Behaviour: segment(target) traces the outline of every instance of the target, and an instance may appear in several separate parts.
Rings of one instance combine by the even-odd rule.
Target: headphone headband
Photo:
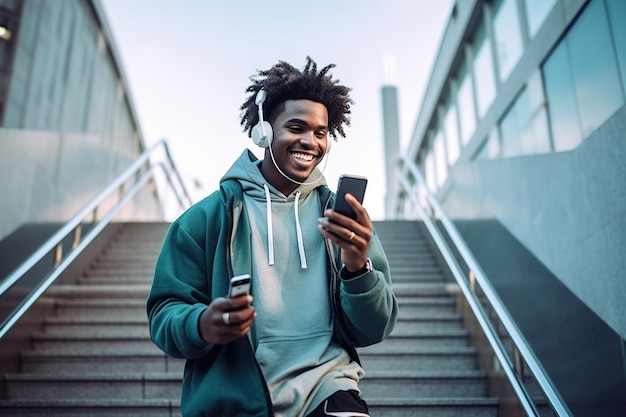
[[[263,104],[266,99],[266,93],[264,89],[260,89],[257,93],[255,100],[255,103],[258,107],[258,115],[259,119],[258,123],[254,126],[251,132],[251,136],[254,143],[258,146],[263,148],[267,148],[270,144],[273,137],[273,133],[271,125],[268,122],[264,121],[263,114]]]

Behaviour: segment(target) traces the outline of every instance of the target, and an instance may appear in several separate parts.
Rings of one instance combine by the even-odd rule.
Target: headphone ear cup
[[[251,132],[251,137],[255,145],[256,145],[262,148],[267,148],[271,142],[273,138],[273,131],[271,125],[267,121],[263,121],[256,124],[253,128]]]

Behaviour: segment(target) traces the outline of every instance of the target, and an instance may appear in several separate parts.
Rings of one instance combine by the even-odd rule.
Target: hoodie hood
[[[242,185],[244,196],[252,200],[256,204],[265,204],[266,208],[268,265],[274,265],[274,250],[272,204],[281,203],[294,203],[295,226],[301,263],[303,269],[307,268],[306,258],[300,223],[299,202],[309,196],[316,188],[327,185],[322,173],[316,166],[307,179],[288,195],[285,195],[268,182],[262,174],[260,169],[262,161],[257,158],[251,151],[246,149],[225,174],[221,181],[236,180]],[[319,178],[319,181],[309,181],[313,179]]]

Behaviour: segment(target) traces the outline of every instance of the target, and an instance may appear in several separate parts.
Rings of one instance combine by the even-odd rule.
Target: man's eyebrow
[[[306,121],[301,119],[295,118],[293,118],[288,120],[284,123],[295,123],[304,125],[308,125],[310,124]],[[321,125],[316,128],[318,130],[328,130],[328,126],[324,125]]]

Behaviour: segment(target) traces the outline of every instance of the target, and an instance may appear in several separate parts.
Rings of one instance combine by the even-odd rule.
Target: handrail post
[[[125,191],[125,183],[123,182],[119,185],[118,190],[118,199],[119,199],[124,195]]]
[[[514,346],[514,360],[516,371],[518,375],[519,378],[523,381],[525,376],[524,369],[524,365],[523,360],[518,349]]]
[[[78,224],[74,230],[73,237],[72,245],[72,249],[76,249],[76,248],[80,242],[81,238],[82,230],[82,224]]]
[[[56,245],[55,249],[55,253],[54,257],[53,266],[56,268],[61,262],[63,255],[63,242],[62,240]]]

